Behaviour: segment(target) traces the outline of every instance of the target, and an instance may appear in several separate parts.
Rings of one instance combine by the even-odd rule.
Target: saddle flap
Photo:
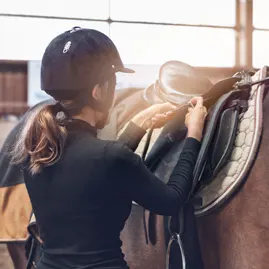
[[[212,142],[209,149],[207,158],[201,170],[201,174],[199,180],[203,184],[209,184],[215,176],[223,166],[230,156],[236,136],[236,133],[239,120],[239,111],[236,107],[228,108],[221,113]]]
[[[236,129],[236,123],[239,115],[233,115],[238,104],[232,101],[245,97],[241,90],[234,90],[224,95],[223,95],[211,110],[208,116],[203,139],[200,151],[194,171],[194,181],[193,188],[196,187],[198,182],[202,179],[210,177],[214,168],[219,165],[223,162],[218,154],[219,154],[226,159],[229,152],[230,145],[235,137],[234,133]],[[220,154],[215,152],[220,149],[216,148],[213,150],[215,159],[211,158],[212,162],[211,163],[209,158],[214,140],[222,150]],[[211,167],[212,163],[214,165]]]
[[[230,93],[221,97],[219,101],[212,109],[209,114],[207,118],[207,122],[205,127],[205,131],[199,155],[198,156],[196,164],[194,171],[194,185],[195,187],[200,179],[202,172],[204,169],[207,158],[208,153],[214,134],[217,124],[217,120],[221,111],[225,104],[228,97],[229,97]]]
[[[239,119],[239,111],[236,107],[232,107],[227,109],[222,113],[215,138],[213,145],[211,157],[210,164],[212,171],[212,176],[214,176],[223,166],[226,162],[230,155],[232,151],[236,135]]]

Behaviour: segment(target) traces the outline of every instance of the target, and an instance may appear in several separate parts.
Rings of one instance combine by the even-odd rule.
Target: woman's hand
[[[187,114],[185,118],[185,125],[187,126],[188,130],[188,137],[192,137],[198,140],[199,141],[201,141],[202,137],[203,128],[204,128],[205,119],[207,115],[207,111],[206,107],[203,106],[203,98],[201,97],[196,97],[192,99],[191,99],[190,103],[194,106],[193,108],[189,108]]]
[[[168,102],[166,103],[153,105],[137,114],[132,120],[136,125],[145,130],[147,130],[151,128],[160,128],[164,126],[174,115],[174,111],[176,110],[176,106],[172,105],[172,104]]]

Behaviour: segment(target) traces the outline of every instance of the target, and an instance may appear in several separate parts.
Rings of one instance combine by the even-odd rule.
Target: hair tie
[[[56,113],[56,114],[60,112],[64,112],[64,109],[60,102],[56,102],[56,104],[54,104],[54,110]]]
[[[57,102],[54,106],[54,111],[56,120],[57,120],[59,125],[62,126],[66,126],[68,123],[68,113],[67,111],[60,102]]]

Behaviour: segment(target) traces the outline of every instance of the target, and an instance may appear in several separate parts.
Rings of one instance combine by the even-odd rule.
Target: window
[[[268,18],[269,2],[268,0],[257,0],[253,1],[253,23],[254,29],[264,29],[264,31],[260,30],[254,30],[253,35],[253,48],[252,53],[253,67],[260,68],[265,65],[268,65],[269,61],[268,49],[269,47],[269,22]],[[268,29],[267,31],[265,30]]]
[[[139,87],[144,88],[155,82],[155,81],[158,77],[160,66],[158,65],[124,65],[136,71],[135,72],[134,74],[123,73],[119,72],[116,74],[117,78],[117,84],[116,89],[121,89],[131,87]]]
[[[260,68],[265,65],[268,65],[269,61],[269,55],[268,51],[269,45],[269,32],[267,31],[254,31],[253,36],[253,66],[257,68]]]
[[[162,64],[166,61],[171,60],[179,60],[195,66],[233,66],[235,63],[235,34],[234,30],[228,29],[220,29],[201,27],[164,26],[160,25],[131,24],[125,23],[112,23],[110,30],[111,37],[118,47],[124,62],[130,64]]]
[[[213,0],[104,0],[79,0],[75,1],[67,0],[49,0],[45,1],[31,0],[20,1],[16,0],[8,0],[1,7],[0,22],[2,26],[0,30],[0,34],[4,37],[0,44],[0,59],[21,60],[40,60],[44,50],[50,40],[58,34],[75,26],[94,28],[108,34],[118,46],[124,61],[130,64],[161,64],[168,60],[174,59],[181,60],[196,66],[235,66],[235,17],[236,0],[219,1]]]
[[[217,0],[148,0],[110,0],[110,15],[112,20],[119,20],[147,22],[173,23],[196,24],[208,24],[212,25],[235,26],[235,9],[236,7],[235,0],[227,0],[223,1]]]
[[[269,1],[267,0],[254,0],[253,3],[253,23],[255,28],[268,28],[269,30],[269,22],[268,15],[269,5]]]
[[[1,5],[1,13],[12,14],[32,15],[47,16],[66,17],[75,18],[108,19],[109,15],[109,0],[78,0],[74,1],[70,0],[48,0],[44,1],[34,0],[10,0]]]
[[[50,19],[28,18],[4,17],[0,17],[0,25],[5,26],[0,28],[0,36],[5,37],[1,39],[0,46],[0,59],[17,60],[40,60],[47,45],[54,37],[62,32],[70,29],[75,26],[79,26],[97,29],[107,34],[109,33],[109,24],[105,22],[96,22],[84,21],[66,20]]]

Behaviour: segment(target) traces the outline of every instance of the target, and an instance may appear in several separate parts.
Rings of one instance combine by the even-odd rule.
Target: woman
[[[116,82],[115,72],[132,72],[124,67],[114,44],[108,37],[97,31],[77,27],[60,35],[51,41],[43,55],[41,73],[41,87],[58,102],[54,105],[45,106],[32,117],[28,119],[28,123],[14,149],[14,161],[22,165],[26,185],[32,204],[43,243],[42,256],[37,266],[38,269],[59,268],[128,268],[121,250],[120,233],[130,212],[132,200],[157,214],[172,215],[177,212],[187,198],[192,185],[192,173],[199,150],[206,110],[200,97],[193,100],[194,108],[190,108],[186,120],[188,134],[181,156],[167,185],[162,182],[145,167],[139,156],[135,154],[122,143],[96,139],[96,130],[104,127],[112,105]],[[150,126],[161,127],[172,115],[175,107],[169,103],[148,109],[148,117],[143,113],[134,118],[134,122],[130,123],[121,138],[127,146],[134,148]]]

